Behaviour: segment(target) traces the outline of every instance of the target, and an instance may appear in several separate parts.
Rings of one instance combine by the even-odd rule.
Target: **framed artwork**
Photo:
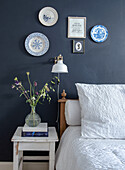
[[[68,17],[68,38],[86,38],[86,17]]]
[[[73,53],[83,53],[84,55],[85,51],[85,40],[73,40]]]

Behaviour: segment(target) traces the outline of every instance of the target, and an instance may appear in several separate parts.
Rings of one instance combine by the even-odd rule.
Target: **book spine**
[[[22,137],[48,137],[48,132],[22,132]]]

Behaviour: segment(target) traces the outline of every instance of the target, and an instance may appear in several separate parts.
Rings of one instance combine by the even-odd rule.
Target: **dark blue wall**
[[[18,76],[27,86],[27,82],[25,72],[30,71],[32,80],[37,80],[39,84],[39,88],[41,86],[52,77],[51,70],[52,65],[48,62],[50,58],[54,57],[61,53],[64,57],[64,61],[68,66],[69,70],[69,74],[62,74],[61,79],[60,92],[64,87],[68,94],[68,98],[77,98],[77,94],[75,86],[75,82],[96,83],[125,83],[125,5],[125,0],[49,0],[12,0],[10,1],[0,0],[0,74],[0,161],[12,161],[12,147],[11,138],[15,130],[19,125],[23,126],[26,115],[30,112],[30,108],[28,104],[26,104],[24,99],[18,97],[17,92],[11,90],[11,86],[14,77]],[[72,39],[67,38],[67,16],[87,16],[87,35],[85,49],[85,54],[72,54]],[[50,49],[46,54],[40,57],[31,57],[26,51],[24,47],[24,42],[27,35],[37,31],[42,33],[47,36],[50,42]],[[50,105],[46,103],[43,105],[38,105],[37,110],[43,120],[48,122],[50,126],[55,126],[57,106],[56,92],[51,95],[53,99]],[[45,6],[49,6],[53,7],[58,11],[59,17],[58,23],[51,27],[46,27],[40,24],[38,20],[38,11]],[[108,39],[103,43],[98,44],[92,41],[89,35],[90,33],[90,29],[97,24],[101,24],[107,27],[109,34]]]

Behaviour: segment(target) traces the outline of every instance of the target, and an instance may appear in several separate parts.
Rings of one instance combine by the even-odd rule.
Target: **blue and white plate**
[[[97,25],[93,27],[91,31],[91,38],[96,42],[103,42],[107,39],[108,35],[108,31],[107,28],[102,25]]]
[[[51,26],[55,24],[57,22],[58,18],[58,14],[56,10],[54,8],[50,7],[44,7],[44,8],[40,10],[39,14],[38,18],[39,16],[39,20],[43,25],[47,26]]]
[[[47,37],[43,34],[41,33],[36,32],[31,34],[26,38],[25,43],[25,47],[26,49],[31,55],[36,56],[40,56],[44,54],[48,51],[49,47],[49,41]]]

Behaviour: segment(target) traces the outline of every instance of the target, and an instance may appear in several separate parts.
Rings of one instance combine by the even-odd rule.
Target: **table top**
[[[15,132],[11,140],[13,142],[57,142],[58,140],[57,132],[56,131],[55,127],[49,127],[49,132],[48,137],[23,137],[21,136],[23,127],[18,127]]]

